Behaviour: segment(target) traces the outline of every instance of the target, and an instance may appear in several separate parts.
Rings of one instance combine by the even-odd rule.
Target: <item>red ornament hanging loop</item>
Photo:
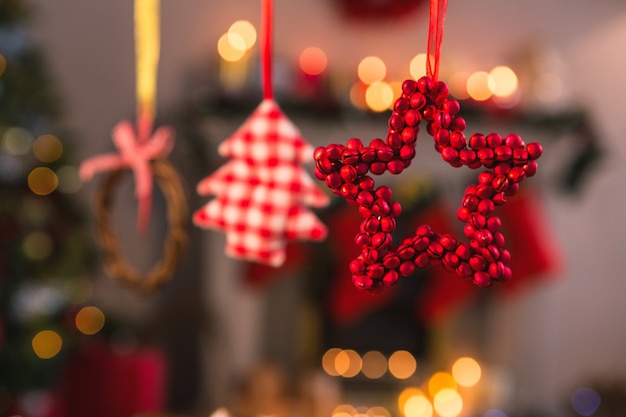
[[[438,80],[439,65],[444,28],[448,0],[431,0],[430,7],[430,14],[428,35],[426,73],[433,81],[437,82]]]

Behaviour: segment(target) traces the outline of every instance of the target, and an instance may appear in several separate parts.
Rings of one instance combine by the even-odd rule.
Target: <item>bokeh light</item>
[[[463,400],[459,393],[453,389],[447,388],[439,391],[433,398],[433,405],[436,412],[442,417],[456,417],[462,412],[463,406]]]
[[[404,404],[402,411],[405,417],[431,417],[433,413],[433,407],[431,403],[425,395],[421,394],[417,394],[409,397]]]
[[[340,376],[335,366],[335,360],[337,356],[343,349],[338,348],[331,348],[326,351],[322,357],[322,367],[327,374],[333,376]]]
[[[574,410],[579,414],[586,417],[592,415],[599,408],[601,401],[601,397],[596,391],[588,387],[580,387],[575,389],[571,395],[571,404]]]
[[[237,20],[230,26],[228,32],[227,30],[227,35],[231,44],[235,45],[239,45],[242,40],[244,49],[245,50],[249,50],[255,45],[257,37],[257,32],[253,24],[246,20]]]
[[[328,61],[326,55],[323,50],[317,47],[308,47],[302,51],[299,57],[299,63],[300,67],[305,74],[312,75],[318,75],[322,73],[326,70]]]
[[[350,101],[355,108],[362,110],[367,110],[368,107],[365,98],[366,92],[368,86],[361,82],[357,81],[351,86],[349,97],[350,97]]]
[[[62,347],[62,338],[57,332],[50,330],[42,330],[35,335],[32,340],[32,347],[35,354],[42,359],[48,359],[52,358],[58,354]]]
[[[36,167],[28,174],[28,185],[32,192],[38,195],[48,195],[55,191],[58,185],[58,177],[50,168],[44,167]]]
[[[80,188],[82,183],[79,176],[78,169],[72,166],[64,166],[55,171],[58,179],[58,187],[59,191],[67,194],[71,194],[77,192]]]
[[[389,109],[394,100],[394,95],[393,90],[388,83],[381,81],[379,82],[375,82],[367,87],[365,95],[365,100],[369,109],[376,112],[381,112]]]
[[[366,413],[368,417],[391,417],[391,413],[385,408],[381,406],[374,406],[369,409]]]
[[[385,64],[382,59],[376,56],[368,56],[363,59],[358,65],[357,71],[358,77],[362,82],[369,85],[370,84],[381,81],[385,78],[387,69]]]
[[[412,376],[416,372],[417,363],[414,357],[410,352],[404,350],[400,350],[395,352],[388,358],[388,367],[390,372],[395,378],[400,379],[406,379]]]
[[[470,97],[467,91],[467,81],[470,75],[469,73],[465,72],[455,72],[448,80],[448,84],[450,92],[452,96],[459,100],[464,100]]]
[[[470,75],[467,80],[467,92],[469,96],[473,99],[477,101],[485,101],[489,99],[493,95],[492,90],[494,87],[494,82],[492,77],[486,72],[482,71],[478,71]]]
[[[244,39],[238,34],[234,33],[232,34],[224,33],[219,39],[217,45],[218,52],[221,58],[225,61],[230,62],[234,62],[238,61],[245,55],[246,51],[246,45]]]
[[[387,360],[381,352],[377,351],[368,351],[363,355],[362,360],[362,373],[367,377],[371,379],[376,379],[382,377],[386,373],[387,369]]]
[[[499,97],[508,97],[514,94],[518,88],[518,78],[514,71],[509,66],[495,66],[489,73],[493,81],[493,83],[489,85],[490,89],[494,96]]]
[[[399,410],[404,410],[405,405],[408,400],[412,397],[417,396],[425,397],[425,393],[420,389],[416,387],[411,386],[406,388],[402,390],[398,397],[397,404]]]
[[[105,315],[100,309],[94,306],[86,306],[79,310],[75,318],[75,324],[77,329],[82,333],[88,335],[93,335],[99,332],[104,327],[105,321]]]
[[[356,409],[352,406],[348,404],[339,404],[333,411],[331,415],[333,417],[351,417],[356,413]]]
[[[22,242],[22,250],[27,257],[33,260],[43,260],[50,256],[54,248],[54,243],[52,238],[46,233],[38,231],[34,231],[25,236]]]
[[[63,150],[63,146],[60,140],[55,136],[50,134],[46,134],[38,137],[33,144],[33,153],[38,160],[42,162],[53,162],[57,160],[62,156]]]
[[[5,58],[1,53],[0,55],[0,76],[2,76],[6,69],[7,63],[6,59]]]
[[[450,373],[441,371],[442,372],[437,372],[431,376],[428,382],[428,390],[431,396],[435,396],[438,392],[444,389],[452,389],[456,391],[457,385],[453,377]]]
[[[361,371],[362,367],[362,360],[359,354],[355,351],[351,349],[346,349],[338,353],[335,358],[335,368],[338,374],[343,377],[348,378],[354,377]]]
[[[460,385],[466,387],[471,387],[478,383],[481,377],[481,368],[476,360],[470,357],[461,357],[455,361],[451,369],[454,380]]]
[[[32,134],[26,129],[19,127],[13,127],[6,129],[2,136],[2,148],[7,153],[14,156],[23,155],[30,151],[32,147],[32,143],[34,139]]]
[[[426,75],[426,63],[427,55],[424,53],[420,53],[413,57],[410,62],[409,69],[412,78],[416,80]]]

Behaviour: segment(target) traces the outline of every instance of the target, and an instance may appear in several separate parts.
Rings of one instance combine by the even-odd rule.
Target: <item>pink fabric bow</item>
[[[167,156],[173,148],[175,134],[173,128],[166,126],[160,127],[150,134],[149,123],[145,120],[138,120],[138,134],[130,121],[124,120],[117,124],[112,131],[112,139],[119,153],[109,153],[96,156],[83,161],[80,167],[79,176],[82,181],[88,181],[98,172],[126,168],[132,169],[135,180],[135,194],[138,200],[138,230],[143,233],[147,230],[150,216],[152,195],[152,171],[149,161]]]

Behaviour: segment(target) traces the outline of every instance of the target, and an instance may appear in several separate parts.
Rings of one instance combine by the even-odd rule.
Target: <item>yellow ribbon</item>
[[[156,103],[156,84],[160,45],[160,35],[159,31],[160,21],[160,0],[135,0],[134,5],[135,33],[136,77],[137,114],[140,119],[144,117],[151,121],[154,119]]]

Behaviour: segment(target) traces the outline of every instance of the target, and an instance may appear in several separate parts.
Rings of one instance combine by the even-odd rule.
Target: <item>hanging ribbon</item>
[[[445,18],[447,7],[447,0],[431,0],[430,5],[430,15],[428,37],[426,71],[428,76],[430,76],[434,81],[438,81],[439,63],[444,30]]]
[[[273,20],[273,0],[262,0],[261,45],[262,74],[263,84],[264,99],[273,99],[272,72],[272,42]]]
[[[138,201],[138,227],[141,232],[145,232],[149,224],[151,210],[153,179],[150,161],[167,156],[174,145],[174,130],[168,127],[162,127],[153,132],[156,104],[156,84],[160,45],[160,35],[159,31],[160,21],[160,0],[135,0],[134,5],[137,115],[136,132],[130,122],[122,121],[112,130],[112,139],[119,152],[118,154],[106,154],[89,158],[80,165],[80,176],[83,181],[89,180],[96,172],[127,168],[132,168],[135,181],[135,191]]]
[[[155,115],[157,73],[160,50],[160,19],[159,0],[135,0],[134,7],[135,41],[136,71],[136,88],[138,136],[140,141],[146,141],[150,133]]]

